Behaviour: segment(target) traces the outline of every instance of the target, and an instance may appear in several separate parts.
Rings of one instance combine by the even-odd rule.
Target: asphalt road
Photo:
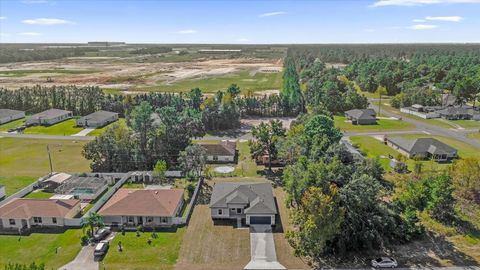
[[[34,134],[30,134],[10,133],[0,133],[0,137],[22,138],[31,139],[43,139],[60,140],[81,141],[89,141],[94,140],[95,137],[89,136],[72,136],[52,135]]]

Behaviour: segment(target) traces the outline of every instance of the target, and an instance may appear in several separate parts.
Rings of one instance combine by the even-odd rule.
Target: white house
[[[24,118],[25,116],[25,112],[16,110],[4,109],[0,109],[0,125],[6,123],[19,119]]]
[[[102,127],[110,123],[114,122],[118,120],[118,113],[110,112],[101,110],[80,118],[76,121],[77,126],[87,127],[91,127],[95,128]]]
[[[58,109],[50,109],[33,115],[27,118],[26,123],[27,126],[36,125],[46,125],[46,126],[55,124],[71,118],[72,118],[73,115],[71,111],[69,111]]]
[[[207,163],[230,163],[235,162],[236,152],[236,142],[226,141],[221,141],[220,143],[212,144],[199,144],[206,150],[207,156]]]

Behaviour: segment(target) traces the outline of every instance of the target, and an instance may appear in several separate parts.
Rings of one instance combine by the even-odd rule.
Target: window
[[[42,218],[40,217],[33,217],[34,221],[34,223],[42,223]]]
[[[223,215],[223,213],[222,209],[218,209],[218,215]]]
[[[216,161],[218,161],[218,156],[213,156],[213,160]]]
[[[56,217],[52,217],[52,222],[53,224],[57,224],[57,218]]]
[[[161,223],[167,223],[168,221],[167,217],[161,217],[160,220]]]
[[[237,208],[237,214],[241,214],[242,213],[242,209],[241,208]]]
[[[129,223],[133,223],[134,221],[134,217],[133,216],[129,216],[127,219]]]
[[[235,212],[235,208],[234,208],[229,209],[233,212],[234,210]]]
[[[147,217],[146,219],[147,223],[152,223],[153,221],[153,217]]]
[[[9,219],[9,224],[11,225],[15,225],[16,224],[15,219]]]

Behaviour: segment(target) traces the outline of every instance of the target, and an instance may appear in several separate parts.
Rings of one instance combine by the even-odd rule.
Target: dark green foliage
[[[6,265],[5,266],[4,270],[43,270],[45,269],[45,265],[43,263],[38,265],[34,263],[28,264],[14,264],[10,263]]]

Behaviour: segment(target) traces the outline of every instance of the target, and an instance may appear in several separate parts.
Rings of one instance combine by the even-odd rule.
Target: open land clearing
[[[4,87],[11,89],[17,89],[23,86],[44,85],[58,85],[97,86],[113,92],[121,92],[132,93],[149,91],[166,92],[186,92],[195,87],[199,87],[205,92],[215,92],[222,89],[226,89],[232,83],[238,84],[244,92],[267,91],[277,90],[281,87],[282,59],[243,58],[229,59],[217,59],[201,58],[194,61],[176,62],[150,62],[132,61],[130,57],[122,58],[112,58],[93,57],[89,58],[79,57],[40,62],[28,62],[5,64],[0,65],[0,84]]]

